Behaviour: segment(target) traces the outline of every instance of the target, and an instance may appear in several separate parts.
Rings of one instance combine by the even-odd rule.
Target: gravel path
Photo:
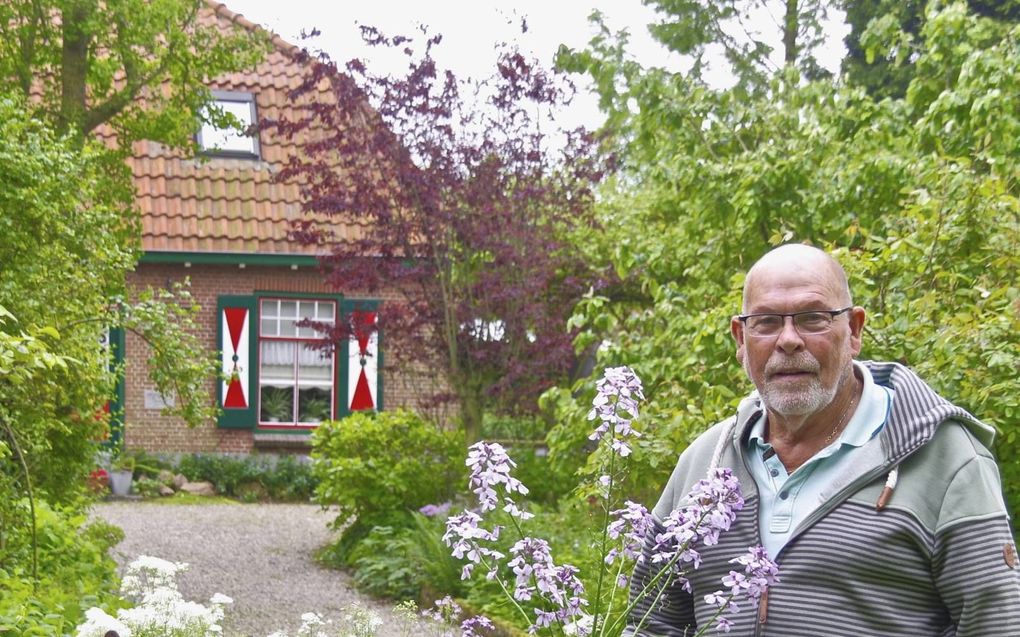
[[[172,505],[155,502],[109,502],[96,505],[95,514],[122,528],[127,536],[113,551],[121,567],[142,554],[190,564],[190,569],[180,577],[179,588],[186,599],[204,603],[217,591],[235,599],[227,609],[223,625],[225,637],[265,637],[275,630],[286,629],[292,636],[300,625],[300,614],[311,611],[335,620],[354,602],[378,612],[385,621],[379,637],[394,637],[407,633],[407,626],[391,613],[391,604],[379,602],[358,593],[345,573],[321,568],[312,559],[312,552],[333,537],[327,526],[332,517],[315,505],[293,504],[236,504]]]

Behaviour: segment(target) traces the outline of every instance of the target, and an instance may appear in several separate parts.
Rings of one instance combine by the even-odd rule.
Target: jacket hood
[[[994,428],[981,422],[967,411],[949,402],[938,394],[906,366],[893,362],[856,361],[870,371],[876,384],[890,388],[896,392],[891,412],[881,435],[885,442],[888,459],[898,461],[929,442],[941,424],[949,420],[959,421],[986,447],[991,448],[995,433]],[[736,437],[741,438],[747,433],[749,423],[757,419],[763,408],[758,392],[754,391],[740,403],[737,412],[737,423],[733,430]]]

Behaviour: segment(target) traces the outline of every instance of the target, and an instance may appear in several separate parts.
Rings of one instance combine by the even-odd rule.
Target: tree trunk
[[[784,19],[783,35],[784,55],[784,62],[788,65],[795,65],[799,52],[797,43],[799,26],[799,13],[798,0],[786,0],[786,11]]]
[[[480,439],[482,421],[483,417],[483,403],[480,388],[463,388],[460,398],[460,417],[465,437],[465,443],[468,447]]]
[[[62,44],[61,59],[61,100],[57,126],[58,132],[76,131],[76,137],[81,137],[86,108],[86,93],[90,38],[87,30],[87,26],[92,13],[92,4],[87,0],[73,1],[61,17]]]

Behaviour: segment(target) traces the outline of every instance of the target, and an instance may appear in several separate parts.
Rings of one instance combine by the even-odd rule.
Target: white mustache
[[[820,364],[808,352],[801,352],[796,355],[791,357],[787,356],[782,356],[778,357],[774,355],[766,362],[765,373],[767,377],[780,373],[797,373],[802,372],[817,373],[820,369]]]

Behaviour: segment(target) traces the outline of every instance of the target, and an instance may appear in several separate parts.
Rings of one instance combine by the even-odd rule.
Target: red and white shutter
[[[256,298],[223,296],[218,301],[218,330],[223,376],[218,393],[222,413],[219,423],[221,427],[246,428],[255,426],[255,397],[251,394],[254,384],[256,359],[254,352],[256,321]]]
[[[379,351],[379,341],[377,327],[378,316],[376,311],[355,311],[350,315],[353,328],[348,350],[348,407],[349,411],[372,410],[378,409],[379,369],[378,361]]]
[[[223,337],[222,350],[223,370],[226,378],[224,382],[222,407],[229,409],[248,409],[252,398],[248,394],[250,369],[249,362],[249,349],[248,345],[251,313],[247,308],[229,307],[222,310],[222,333]]]

